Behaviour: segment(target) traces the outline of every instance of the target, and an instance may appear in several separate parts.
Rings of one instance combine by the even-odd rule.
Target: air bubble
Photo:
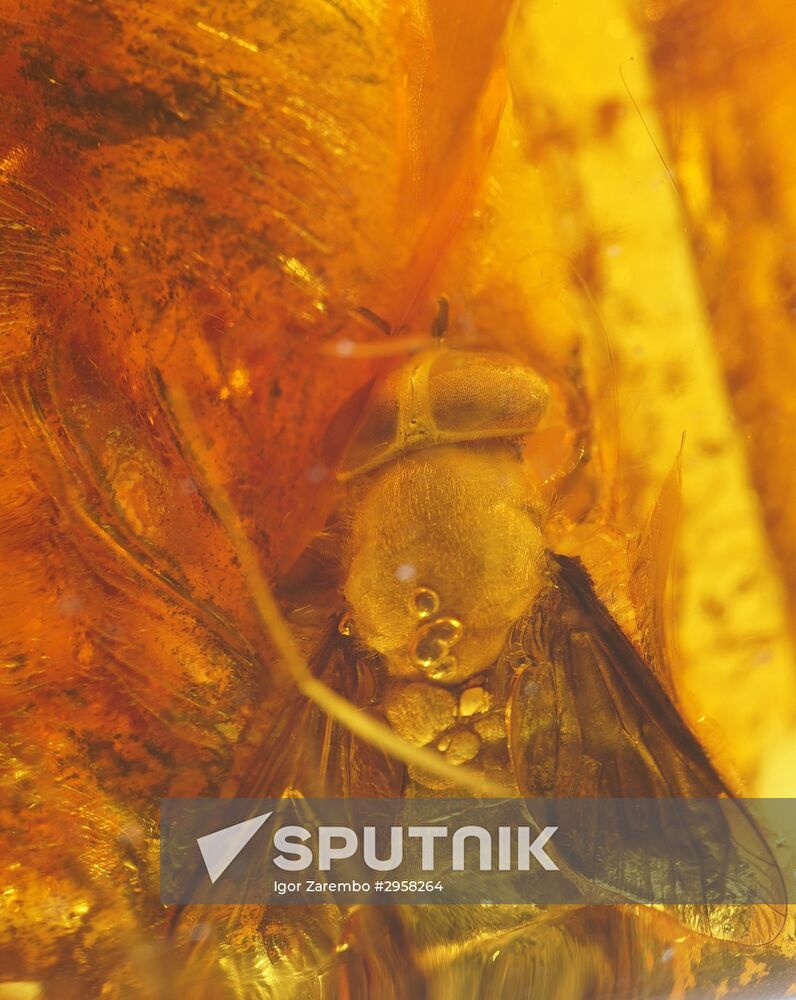
[[[440,600],[438,594],[432,589],[425,587],[419,587],[413,592],[410,603],[419,618],[426,619],[438,611],[440,604]]]
[[[437,619],[422,626],[416,634],[409,648],[409,655],[415,665],[424,670],[446,673],[455,668],[456,660],[449,654],[450,648],[460,640],[463,633],[463,624],[457,619],[447,617]]]

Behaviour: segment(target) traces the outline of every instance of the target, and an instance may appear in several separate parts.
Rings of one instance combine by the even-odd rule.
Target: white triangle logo
[[[218,879],[273,813],[269,812],[198,838],[197,842],[212,883]]]

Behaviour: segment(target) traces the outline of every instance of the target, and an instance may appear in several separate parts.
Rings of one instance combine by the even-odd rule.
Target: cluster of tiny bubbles
[[[457,665],[455,659],[447,654],[450,648],[460,640],[463,632],[463,626],[459,620],[449,617],[442,617],[430,622],[419,629],[410,648],[411,658],[416,665],[433,672],[432,676],[441,674]]]
[[[458,619],[448,616],[434,617],[440,609],[440,598],[436,591],[426,586],[418,586],[413,590],[409,600],[410,609],[422,623],[409,646],[409,657],[415,665],[426,672],[433,679],[439,679],[456,667],[457,661],[450,653],[450,648],[460,640],[463,633],[463,624]]]

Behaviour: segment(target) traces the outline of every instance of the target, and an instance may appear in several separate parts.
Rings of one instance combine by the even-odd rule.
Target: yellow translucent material
[[[170,402],[170,388],[182,385],[221,479],[306,650],[340,602],[340,553],[324,527],[347,495],[322,447],[331,420],[351,394],[404,358],[400,343],[430,330],[440,294],[450,299],[450,347],[505,353],[550,386],[550,409],[527,440],[527,461],[551,515],[545,544],[581,556],[608,606],[671,689],[680,710],[733,789],[753,795],[796,795],[796,670],[793,645],[796,574],[794,301],[796,12],[787,0],[548,0],[197,2],[0,2],[0,483],[1,647],[0,970],[18,996],[293,996],[365,953],[386,998],[419,969],[439,996],[466,997],[490,974],[506,994],[531,980],[517,956],[536,911],[406,912],[400,936],[383,913],[343,924],[332,910],[184,914],[173,946],[165,944],[157,887],[157,803],[160,796],[234,794],[269,766],[256,752],[267,726],[295,711],[294,689],[258,624],[236,554],[211,508]],[[753,956],[687,933],[657,912],[547,913],[548,951],[562,998],[590,989],[607,997],[632,963],[661,972],[660,993],[767,989],[771,969],[788,967],[791,935]],[[398,398],[389,390],[362,453],[396,442]],[[481,398],[468,378],[457,410],[435,411],[435,422],[461,434]],[[641,946],[633,956],[610,949],[631,928]],[[489,412],[482,417],[532,424],[532,414]],[[479,740],[497,742],[492,715],[478,723]],[[299,558],[313,538],[320,554],[308,570]],[[416,715],[394,712],[407,734],[418,733]],[[362,310],[381,316],[395,333],[387,339]],[[382,965],[398,952],[401,975]]]

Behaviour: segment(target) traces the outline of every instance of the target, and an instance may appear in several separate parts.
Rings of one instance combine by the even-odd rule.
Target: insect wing
[[[298,795],[305,797],[382,797],[401,796],[404,768],[383,752],[366,744],[298,691],[292,691],[282,703],[264,707],[264,731],[256,751],[245,755],[245,768],[234,793],[242,797]],[[353,639],[339,633],[339,616],[334,616],[319,643],[310,663],[313,673],[330,688],[346,698],[363,711],[369,711],[375,702],[376,682],[371,667],[360,654]]]
[[[557,810],[567,809],[567,821],[555,836],[560,859],[575,876],[596,884],[618,900],[671,899],[678,919],[696,931],[717,938],[752,944],[768,943],[783,928],[785,904],[738,905],[720,902],[731,885],[733,898],[751,902],[785,899],[781,874],[768,845],[743,805],[732,797],[700,745],[687,728],[669,697],[595,594],[590,580],[579,561],[551,554],[552,587],[533,609],[524,640],[531,664],[516,677],[509,708],[511,756],[519,787],[524,797],[549,801],[532,805],[535,821],[555,825]],[[555,804],[562,798],[583,799],[582,807]],[[621,812],[611,800],[627,799]]]
[[[241,750],[237,771],[230,779],[229,792],[237,797],[253,799],[291,797],[314,798],[400,797],[403,791],[404,768],[381,751],[364,743],[299,692],[294,690],[286,694],[276,694],[263,705],[263,723],[260,736],[249,741],[249,748]],[[360,658],[354,641],[339,632],[340,616],[333,616],[310,662],[315,676],[367,712],[373,700],[373,677],[369,666]],[[203,907],[176,907],[171,923],[171,932],[175,933],[179,924],[183,936],[190,933],[200,919],[206,921]],[[201,944],[193,949],[192,968],[212,962],[212,955]],[[328,912],[315,914],[313,918],[324,925],[331,936],[330,926],[339,918],[338,908],[334,907]],[[276,920],[281,908],[268,905],[262,913],[264,924]],[[300,964],[307,959],[300,954],[304,939],[299,933],[294,944],[300,950],[290,957]],[[206,881],[200,866],[194,875],[197,888]],[[293,912],[286,925],[296,921],[294,908],[288,907]]]

